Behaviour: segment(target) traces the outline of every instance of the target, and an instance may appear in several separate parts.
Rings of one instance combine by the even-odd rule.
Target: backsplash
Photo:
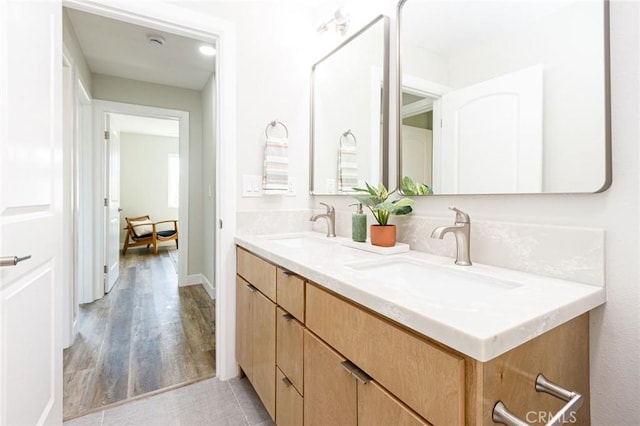
[[[472,261],[541,275],[596,285],[604,286],[605,268],[605,233],[602,229],[486,221],[472,220],[471,235],[471,257]],[[313,213],[322,213],[324,209],[308,210],[266,211],[243,211],[237,213],[238,235],[299,232],[307,231],[326,232],[326,224],[323,218],[314,223],[308,220]],[[429,238],[434,227],[452,224],[451,218],[432,218],[414,214],[410,216],[392,217],[390,221],[398,225],[398,241],[408,243],[413,250],[449,257],[455,258],[455,239],[448,235],[442,240]],[[336,235],[346,237],[351,237],[351,211],[336,211]],[[375,223],[369,213],[368,224]]]
[[[238,211],[236,215],[236,235],[255,235],[312,231],[309,219],[312,214],[310,210],[306,209],[300,210],[260,210]]]

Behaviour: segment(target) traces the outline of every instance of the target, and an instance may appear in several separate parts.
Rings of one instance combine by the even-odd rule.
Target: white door
[[[105,292],[109,292],[119,278],[120,228],[120,139],[118,130],[111,128],[109,114],[105,114],[106,129],[105,133],[106,149],[106,170],[108,175],[106,181],[106,218],[107,222],[105,227],[106,231],[105,262],[106,267],[105,288]]]
[[[5,263],[15,257],[32,256],[16,265],[0,267],[0,425],[60,424],[62,420],[62,260],[60,255],[62,236],[62,72],[62,9],[60,1],[36,2],[12,0],[0,0],[0,255]]]
[[[542,188],[542,65],[537,65],[447,93],[442,98],[442,126],[441,139],[434,139],[434,151],[440,156],[440,160],[435,162],[434,189],[435,193],[531,193],[540,192]]]
[[[409,176],[413,181],[425,184],[432,188],[432,153],[433,149],[432,144],[433,137],[432,130],[405,125],[402,125],[402,170],[403,176]]]

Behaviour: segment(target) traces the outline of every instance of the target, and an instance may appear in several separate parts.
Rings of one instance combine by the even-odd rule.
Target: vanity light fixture
[[[216,54],[216,50],[213,46],[209,45],[201,45],[199,48],[200,53],[206,56],[213,56]]]
[[[317,33],[323,33],[329,30],[329,29],[332,24],[335,26],[335,30],[338,34],[343,35],[347,32],[349,25],[350,19],[349,15],[345,12],[344,8],[339,8],[334,12],[334,16],[329,20],[321,24],[317,29]]]

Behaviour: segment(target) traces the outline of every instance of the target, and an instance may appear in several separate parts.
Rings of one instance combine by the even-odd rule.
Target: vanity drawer
[[[293,384],[298,391],[303,395],[303,343],[304,327],[284,310],[278,307],[276,320],[277,324],[277,365]]]
[[[247,282],[255,287],[272,301],[276,302],[276,267],[264,260],[240,247],[237,247],[237,273],[244,278]]]
[[[306,326],[420,415],[434,425],[463,425],[465,418],[464,414],[465,400],[465,364],[463,358],[447,351],[388,321],[307,282],[306,289]]]
[[[277,394],[276,401],[276,424],[279,426],[301,426],[303,423],[303,398],[298,392],[294,386],[287,382],[288,377],[285,376],[280,369],[276,369],[277,376],[276,381]]]
[[[301,322],[304,323],[304,279],[299,276],[284,269],[277,267],[277,303]]]

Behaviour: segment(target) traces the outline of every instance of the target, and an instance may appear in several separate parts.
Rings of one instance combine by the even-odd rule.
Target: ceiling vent
[[[159,48],[165,45],[165,39],[161,36],[157,35],[151,35],[147,37],[148,44],[152,46],[152,47]]]

